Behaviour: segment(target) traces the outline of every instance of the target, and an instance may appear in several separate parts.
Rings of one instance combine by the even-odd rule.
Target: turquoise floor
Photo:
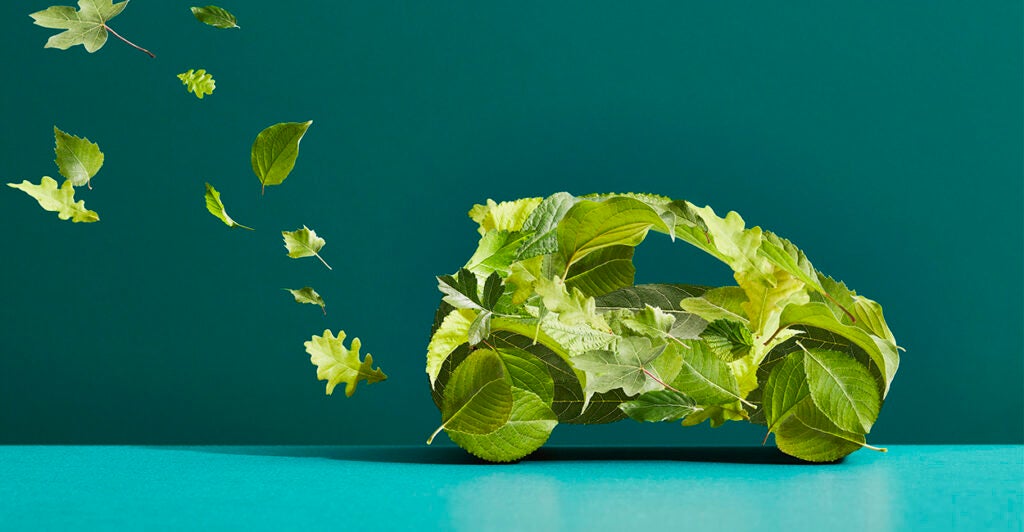
[[[1022,530],[1024,446],[891,446],[886,454],[860,450],[838,465],[797,465],[769,448],[687,449],[545,449],[529,460],[513,465],[481,465],[454,448],[355,447],[98,447],[0,446],[0,530],[109,529],[184,530],[334,530],[410,529],[475,530],[757,530],[763,532],[775,530]]]

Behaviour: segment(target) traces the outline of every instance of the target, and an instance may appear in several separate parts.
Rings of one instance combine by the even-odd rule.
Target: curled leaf
[[[207,210],[214,216],[230,227],[234,228],[236,227],[249,230],[254,230],[247,226],[237,223],[228,215],[220,198],[220,193],[210,184],[206,183],[206,190],[205,197]]]
[[[230,12],[218,6],[211,5],[203,7],[190,7],[191,11],[197,20],[213,27],[224,29],[239,28],[236,17]]]
[[[187,88],[187,91],[195,94],[198,99],[203,99],[205,95],[209,95],[213,93],[216,87],[214,78],[203,69],[195,70],[191,69],[186,72],[182,73],[177,76]]]

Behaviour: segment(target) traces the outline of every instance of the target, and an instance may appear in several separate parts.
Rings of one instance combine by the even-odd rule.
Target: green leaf
[[[239,28],[236,17],[227,10],[213,5],[203,7],[192,7],[190,8],[196,19],[205,24],[218,28],[224,29]]]
[[[447,275],[438,277],[439,289],[444,295],[443,300],[456,308],[469,308],[479,310],[485,309],[493,311],[503,293],[503,288],[500,277],[497,273],[493,273],[486,279],[482,295],[479,290],[477,276],[463,267],[456,276]]]
[[[532,211],[522,227],[522,231],[531,235],[519,250],[516,260],[522,260],[555,252],[558,246],[556,231],[558,224],[577,201],[572,195],[564,192],[559,192],[546,198]]]
[[[198,99],[202,100],[204,96],[212,94],[216,88],[215,81],[212,76],[203,69],[195,70],[191,69],[186,72],[182,73],[177,76],[187,88],[187,91],[195,94]]]
[[[296,303],[305,304],[311,304],[320,306],[325,316],[326,314],[325,302],[322,297],[312,288],[307,286],[300,289],[284,289],[292,294]]]
[[[875,383],[867,369],[850,356],[838,352],[812,348],[805,351],[805,371],[811,396],[816,406],[837,426],[849,432],[868,433],[877,417],[881,406],[881,399]]]
[[[769,433],[774,431],[778,424],[794,412],[797,405],[808,397],[810,393],[804,368],[804,354],[799,351],[791,353],[784,358],[782,362],[774,367],[764,386],[762,405]]]
[[[283,231],[282,234],[289,257],[294,258],[301,258],[315,256],[330,270],[331,266],[319,255],[319,251],[323,248],[326,243],[324,239],[317,236],[316,232],[303,225],[303,228],[295,231]]]
[[[548,370],[547,364],[541,359],[525,349],[503,342],[495,341],[496,351],[499,355],[512,385],[535,394],[549,406],[553,401],[555,392],[555,384]]]
[[[74,198],[75,190],[70,180],[66,180],[62,186],[58,189],[56,181],[45,175],[38,186],[26,180],[19,184],[8,183],[9,187],[21,190],[38,201],[41,207],[45,210],[58,213],[58,217],[62,220],[70,219],[76,223],[88,223],[100,221],[97,213],[86,209],[83,200],[75,202]]]
[[[467,341],[470,346],[475,346],[483,341],[491,334],[491,320],[493,316],[492,312],[484,310],[478,314],[471,324],[468,331],[467,337]]]
[[[488,198],[486,205],[475,205],[469,212],[469,217],[479,224],[478,231],[482,236],[492,231],[499,231],[516,232],[520,230],[531,213],[541,202],[543,198],[527,198],[514,201],[497,203]]]
[[[299,152],[299,145],[313,121],[299,123],[293,122],[279,123],[264,129],[257,137],[252,146],[251,153],[251,159],[252,167],[264,190],[266,186],[279,185],[284,182],[294,168]]]
[[[537,395],[529,391],[514,387],[511,389],[512,405],[508,420],[496,430],[483,434],[466,433],[450,429],[446,431],[453,442],[479,458],[493,462],[507,462],[523,458],[542,446],[548,439],[551,432],[558,422],[556,416],[549,406]]]
[[[330,330],[325,330],[322,336],[313,336],[310,341],[303,343],[312,363],[317,366],[317,379],[327,381],[326,391],[327,395],[332,395],[335,386],[340,383],[346,383],[345,393],[348,398],[353,395],[360,380],[365,380],[368,385],[385,380],[387,376],[379,369],[372,368],[373,359],[371,354],[367,353],[364,360],[360,362],[359,355],[361,344],[357,337],[352,340],[350,349],[345,348],[343,344],[346,337],[345,332],[340,330],[336,338]]]
[[[66,50],[72,46],[83,45],[88,52],[92,53],[102,48],[108,37],[107,22],[121,13],[127,5],[127,1],[114,4],[111,0],[78,0],[79,11],[67,6],[53,6],[30,15],[35,24],[45,28],[67,30],[49,38],[45,47]]]
[[[674,390],[657,390],[647,392],[632,400],[623,403],[618,407],[634,420],[642,422],[652,422],[677,421],[699,410],[693,400],[684,394]]]
[[[513,403],[511,388],[504,370],[504,366],[498,354],[489,349],[478,349],[470,354],[455,370],[445,388],[445,393],[442,405],[442,424],[428,440],[428,445],[442,429],[467,434],[486,434],[499,429],[510,419]]]
[[[599,296],[621,289],[631,287],[634,281],[635,271],[632,261],[634,248],[630,246],[610,246],[589,254],[569,268],[565,281],[568,287],[578,289],[585,294],[591,296]]]
[[[523,240],[522,235],[504,230],[492,230],[483,235],[479,241],[477,250],[464,267],[475,273],[486,276],[496,272],[507,275],[510,271],[510,266],[514,260],[516,252]]]
[[[738,383],[729,365],[713,354],[705,342],[688,340],[684,342],[688,348],[681,350],[683,362],[680,372],[670,384],[675,388],[687,394],[699,405],[706,406],[723,405],[743,400],[739,393]]]
[[[454,309],[443,320],[441,324],[432,335],[427,350],[426,372],[430,378],[431,386],[434,386],[441,369],[442,365],[455,349],[461,345],[469,342],[469,331],[477,313],[469,309]]]
[[[731,286],[711,289],[698,296],[690,296],[680,302],[678,307],[689,312],[695,314],[708,321],[725,320],[737,322],[749,327],[749,323],[742,305],[748,301],[746,295],[742,289],[738,287]]]
[[[81,138],[64,132],[55,126],[54,130],[55,138],[55,161],[61,174],[74,186],[86,185],[91,189],[91,178],[95,176],[101,168],[104,162],[104,155],[97,144],[90,141],[86,138]]]
[[[753,341],[750,331],[742,324],[734,321],[719,319],[708,324],[701,334],[701,338],[717,356],[727,362],[731,362],[749,355],[753,347]]]
[[[236,227],[249,230],[253,230],[252,228],[235,222],[227,213],[220,197],[220,193],[211,184],[207,183],[205,185],[206,189],[205,196],[207,210],[214,216],[222,221],[228,226],[234,228]]]
[[[818,462],[832,462],[840,459],[864,446],[865,442],[863,435],[845,431],[837,427],[820,411],[815,406],[809,396],[797,404],[792,415],[782,420],[775,433],[777,446],[784,453],[807,461]]]
[[[634,199],[622,197],[616,197],[602,202],[580,201],[570,208],[556,230],[559,262],[565,265],[566,271],[574,264],[595,251],[612,246],[635,246],[642,242],[652,226],[664,226],[661,218],[648,206]]]
[[[663,381],[651,363],[665,351],[666,344],[653,345],[650,339],[641,337],[626,337],[620,339],[614,351],[595,350],[573,358],[573,365],[586,374],[585,394],[589,395],[620,389],[629,397],[645,392],[664,388]]]
[[[643,311],[648,306],[657,308],[674,318],[668,334],[679,339],[697,339],[707,323],[698,316],[683,309],[679,303],[685,298],[698,297],[705,293],[706,288],[688,285],[648,284],[626,288],[600,296],[595,299],[597,311],[602,314],[622,310],[637,312]]]

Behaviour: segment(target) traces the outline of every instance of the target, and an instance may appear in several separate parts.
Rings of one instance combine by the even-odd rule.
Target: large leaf
[[[265,190],[266,186],[278,185],[284,182],[294,168],[299,152],[300,143],[313,121],[277,123],[265,129],[256,138],[251,149],[251,160],[252,168],[262,186],[261,190]]]
[[[253,230],[252,228],[238,223],[229,216],[221,199],[220,194],[212,185],[206,182],[205,200],[207,210],[215,217],[219,219],[226,225],[233,228],[240,228],[249,230]]]
[[[91,180],[101,168],[104,162],[104,155],[97,144],[86,139],[65,133],[55,126],[54,130],[55,138],[55,160],[61,175],[67,179],[74,186],[88,185],[91,189]]]
[[[558,246],[556,231],[558,224],[569,210],[578,200],[570,194],[563,192],[559,192],[546,198],[532,211],[522,227],[523,232],[530,235],[520,249],[516,260],[522,260],[555,252]]]
[[[620,389],[629,397],[645,392],[664,388],[663,381],[652,363],[665,351],[666,344],[653,345],[650,339],[641,337],[626,337],[620,339],[614,351],[594,351],[572,358],[572,364],[586,374],[585,394],[589,395]]]
[[[634,199],[622,197],[601,202],[581,201],[573,206],[558,225],[557,233],[559,263],[565,265],[566,270],[589,254],[606,247],[615,246],[635,246],[642,242],[652,226],[663,225],[662,220],[650,207]]]
[[[556,416],[549,406],[537,395],[529,391],[515,387],[511,388],[512,406],[507,421],[497,429],[485,434],[478,434],[458,431],[450,428],[446,431],[453,442],[477,457],[494,462],[508,462],[522,458],[539,448],[547,441],[551,432],[558,422]]]
[[[38,201],[39,205],[45,210],[57,213],[61,220],[71,220],[76,223],[88,223],[100,221],[97,212],[85,209],[84,200],[74,201],[75,190],[70,180],[66,180],[62,186],[58,188],[56,181],[45,175],[38,186],[26,180],[19,184],[8,183],[9,187],[21,190]]]
[[[565,282],[570,289],[576,288],[588,296],[598,296],[621,289],[631,287],[634,281],[635,271],[632,261],[634,248],[630,246],[611,246],[599,250],[588,255],[571,266],[568,271]]]
[[[327,381],[326,394],[331,395],[336,385],[342,383],[346,384],[345,394],[349,397],[353,395],[360,380],[365,380],[368,385],[385,380],[387,376],[378,368],[372,368],[373,360],[372,355],[367,353],[364,360],[360,361],[359,354],[361,344],[359,338],[354,338],[351,343],[351,348],[346,348],[343,344],[347,334],[340,330],[336,338],[330,330],[325,330],[322,336],[313,336],[310,341],[303,343],[312,363],[317,366],[317,379]]]
[[[191,11],[197,20],[206,24],[217,28],[226,29],[239,28],[236,17],[229,11],[220,7],[213,5],[202,7],[191,7]]]
[[[64,31],[49,38],[45,47],[65,50],[76,45],[83,45],[87,52],[92,53],[103,47],[108,37],[108,27],[106,23],[121,13],[127,5],[127,1],[114,3],[110,0],[78,0],[79,11],[67,6],[53,6],[30,15],[36,25],[52,29],[63,29]]]
[[[783,419],[776,429],[776,443],[779,449],[785,453],[803,460],[815,462],[830,462],[835,461],[857,450],[866,444],[863,435],[845,431],[837,427],[816,407],[809,397],[801,401],[794,410],[793,414]]]
[[[437,328],[431,337],[427,351],[426,370],[432,386],[434,386],[443,364],[450,354],[459,346],[468,342],[469,329],[477,313],[470,309],[455,309],[445,316],[439,328]]]
[[[797,405],[808,397],[810,393],[804,368],[804,354],[800,350],[789,354],[773,369],[764,386],[762,406],[769,432],[774,430],[780,422],[793,413]]]
[[[443,423],[428,441],[428,445],[441,429],[467,434],[486,434],[501,428],[510,418],[513,400],[511,388],[504,370],[504,366],[498,354],[489,349],[480,349],[471,353],[454,371],[446,386],[441,410]]]
[[[621,404],[619,408],[635,421],[650,422],[677,421],[699,410],[693,400],[684,394],[674,390],[655,390],[643,394],[636,398]]]
[[[729,366],[714,354],[708,346],[703,341],[686,341],[687,348],[681,350],[683,362],[680,372],[670,384],[693,399],[698,405],[711,406],[728,404],[743,399],[740,395],[736,378]]]
[[[805,367],[810,394],[816,406],[837,426],[849,432],[868,433],[878,415],[881,402],[876,384],[867,369],[850,356],[839,352],[813,348],[807,350],[804,357]]]

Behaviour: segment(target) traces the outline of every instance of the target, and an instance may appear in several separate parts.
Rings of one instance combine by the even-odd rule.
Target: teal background
[[[1022,226],[1022,11],[1021,2],[876,2],[823,5],[819,2],[309,2],[295,8],[258,0],[223,4],[239,16],[242,30],[216,30],[197,23],[184,2],[135,0],[111,26],[157,54],[154,61],[113,39],[97,54],[41,48],[52,31],[33,26],[27,14],[50,4],[36,1],[0,4],[3,54],[1,176],[6,183],[54,175],[52,125],[98,142],[108,158],[91,191],[79,193],[103,220],[91,225],[62,222],[17,190],[0,189],[4,228],[0,240],[0,443],[421,443],[438,423],[422,366],[437,297],[434,275],[457,270],[476,246],[476,233],[465,213],[474,203],[567,191],[649,191],[733,211],[798,243],[819,268],[883,304],[890,325],[907,352],[871,439],[876,443],[1024,442],[1022,398]],[[347,398],[325,396],[301,343],[327,327],[358,336],[391,378]],[[762,427],[736,423],[716,429],[625,423],[599,427],[557,427],[553,444],[728,444],[760,442]],[[290,180],[261,196],[249,162],[249,145],[260,130],[278,121],[314,120]],[[654,235],[638,251],[639,282],[730,283],[730,271],[697,252]],[[304,224],[325,237],[329,272],[314,259],[288,260],[278,232]],[[204,211],[203,181],[217,185],[232,216],[257,232],[230,231]],[[207,68],[217,79],[217,92],[201,101],[186,93],[174,75],[190,68]],[[315,286],[328,301],[328,314],[293,303],[281,287]]]

